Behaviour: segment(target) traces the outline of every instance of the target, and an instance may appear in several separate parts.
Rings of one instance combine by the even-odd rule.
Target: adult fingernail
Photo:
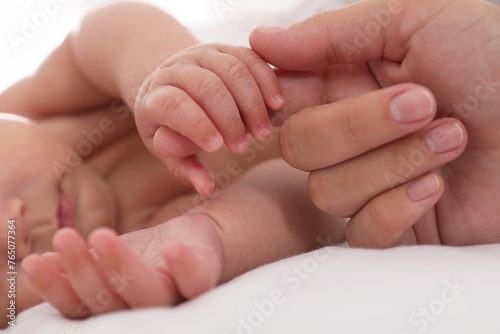
[[[454,122],[447,122],[437,127],[432,129],[426,134],[425,141],[426,145],[431,152],[439,154],[447,152],[457,148],[463,143],[464,138],[464,134],[463,130],[458,123]]]
[[[284,27],[270,26],[254,26],[254,30],[255,29],[259,31],[264,33],[275,32],[285,29]]]
[[[421,201],[431,196],[436,193],[439,189],[439,178],[435,174],[431,173],[413,182],[408,186],[407,191],[408,196],[412,201],[417,202]]]
[[[426,118],[432,113],[433,107],[433,100],[430,94],[426,90],[420,89],[413,89],[397,96],[390,101],[389,110],[392,118],[399,123],[408,123],[417,121]]]

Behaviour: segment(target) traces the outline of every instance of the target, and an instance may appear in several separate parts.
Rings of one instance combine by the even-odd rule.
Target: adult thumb
[[[317,14],[286,28],[274,27],[256,27],[250,35],[250,44],[253,49],[271,64],[284,70],[305,71],[321,70],[333,64],[345,64],[380,59],[384,54],[386,35],[390,32],[390,43],[402,45],[408,38],[400,35],[398,27],[402,19],[403,12],[407,12],[405,6],[409,6],[409,2],[402,0],[376,0],[374,1],[363,1],[341,9],[328,11]]]

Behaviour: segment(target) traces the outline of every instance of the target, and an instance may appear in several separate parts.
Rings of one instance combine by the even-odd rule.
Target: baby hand
[[[71,318],[84,318],[92,314],[100,314],[123,309],[174,305],[183,300],[193,298],[217,285],[222,276],[222,253],[214,222],[204,214],[184,215],[155,227],[126,234],[118,237],[113,230],[102,228],[93,232],[89,238],[90,250],[77,232],[71,229],[63,229],[56,233],[53,241],[56,252],[30,255],[23,260],[22,266],[31,282],[41,298],[57,309],[64,315]]]
[[[276,75],[270,66],[249,48],[219,44],[195,45],[179,53],[167,60],[145,80],[137,97],[135,105],[135,114],[138,130],[148,149],[164,163],[171,174],[181,181],[194,187],[200,194],[207,195],[213,191],[214,185],[213,177],[209,169],[197,159],[196,153],[200,151],[215,152],[225,143],[234,154],[244,152],[249,145],[245,127],[256,140],[265,140],[270,136],[272,131],[267,109],[280,110],[285,103]]]

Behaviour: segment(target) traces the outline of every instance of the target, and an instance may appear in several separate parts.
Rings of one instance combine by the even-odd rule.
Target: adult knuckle
[[[325,22],[331,22],[332,18],[331,17],[332,12],[328,11],[323,11],[313,15],[308,19],[307,24],[314,28],[317,32],[317,27],[323,27],[319,30],[324,34],[321,39],[325,41],[323,45],[325,55],[325,59],[331,64],[338,63],[340,54],[337,50],[336,45],[331,41],[335,41],[336,39],[334,35],[335,31],[332,30],[329,25],[325,26]]]
[[[308,182],[308,188],[311,199],[315,206],[322,211],[328,213],[332,214],[332,208],[329,202],[328,195],[329,195],[326,190],[323,178],[320,173],[316,172],[309,173]]]
[[[360,112],[355,109],[353,109],[348,112],[344,113],[343,121],[344,125],[345,134],[348,139],[349,147],[364,145],[364,139],[366,136],[366,130],[362,122],[362,116]]]
[[[326,213],[343,217],[350,217],[349,212],[345,211],[346,204],[342,197],[336,189],[342,189],[337,186],[336,179],[331,177],[331,173],[327,176],[325,171],[320,170],[318,171],[311,172],[308,178],[308,189],[312,201],[317,208]]]
[[[297,148],[296,141],[297,137],[295,131],[294,116],[291,116],[283,123],[279,131],[278,140],[283,159],[290,165],[295,168],[299,168],[300,164],[300,159],[301,155],[297,153]]]
[[[397,227],[394,223],[386,213],[385,207],[377,201],[374,201],[367,206],[368,216],[373,225],[377,227],[377,229],[380,233],[381,236],[389,237],[391,238],[395,237],[398,233]]]
[[[349,181],[342,178],[342,172],[332,168],[328,169],[318,170],[311,173],[308,179],[308,187],[311,198],[316,207],[325,212],[330,214],[342,217],[353,217],[359,210],[358,202],[354,200],[350,191]]]

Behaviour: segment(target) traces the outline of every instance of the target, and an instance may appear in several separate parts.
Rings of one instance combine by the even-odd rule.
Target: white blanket
[[[175,307],[128,311],[99,316],[82,321],[66,320],[46,304],[22,313],[17,320],[17,326],[8,330],[7,334],[85,334],[131,333],[194,334],[279,334],[328,333],[397,334],[430,333],[443,334],[500,334],[500,244],[462,248],[442,247],[408,247],[385,250],[361,250],[335,247],[325,248],[268,265],[247,273],[196,299]]]

